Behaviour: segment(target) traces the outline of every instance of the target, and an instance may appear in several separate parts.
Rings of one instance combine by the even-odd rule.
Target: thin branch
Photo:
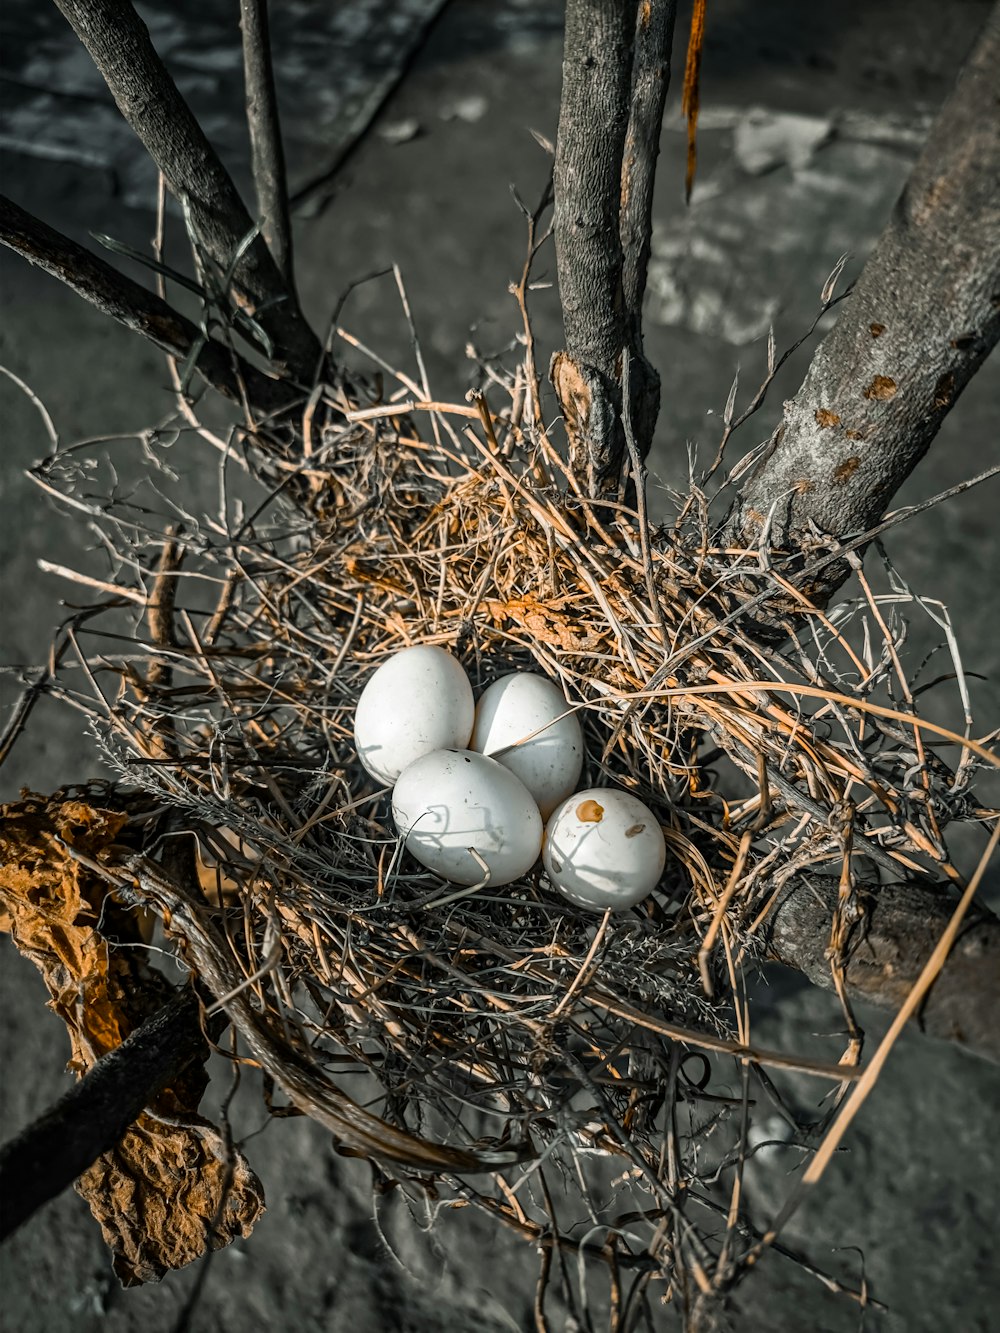
[[[687,154],[685,180],[685,201],[690,203],[697,163],[697,126],[700,104],[700,75],[705,36],[706,0],[694,0],[685,67],[682,106],[682,113],[686,119],[687,137]]]
[[[174,358],[183,362],[199,347],[193,367],[212,388],[237,403],[243,403],[243,387],[253,407],[264,415],[287,406],[298,397],[289,385],[271,379],[214,340],[206,338],[201,329],[145,287],[123,275],[89,251],[0,194],[0,242],[68,286],[95,307],[146,338]]]
[[[227,274],[254,225],[232,180],[153,47],[148,32],[129,0],[54,0],[87,49],[124,116],[162,172],[173,195],[185,206],[197,244],[221,275]],[[292,289],[288,286],[263,240],[259,237],[247,246],[232,272],[231,303],[258,322],[273,346],[275,366],[303,384],[311,384],[322,353],[320,343],[303,318]]]
[[[630,350],[631,387],[626,391],[635,444],[642,459],[646,457],[651,447],[660,403],[660,376],[643,354],[642,311],[651,247],[653,196],[663,114],[670,78],[670,62],[677,6],[675,0],[644,0],[638,5],[634,43],[630,111],[623,153],[620,192],[620,232],[623,258],[622,293],[626,331]]]
[[[285,164],[271,54],[267,0],[240,0],[246,98],[246,111],[261,233],[289,290],[294,290],[292,241]]]
[[[23,1224],[42,1205],[62,1192],[103,1154],[113,1148],[142,1111],[196,1059],[204,1059],[208,1051],[199,1020],[199,1005],[193,989],[185,988],[145,1022],[120,1045],[106,1055],[46,1113],[0,1149],[0,1195],[4,1200],[0,1230],[2,1240]]]
[[[642,310],[651,246],[653,195],[663,113],[670,80],[670,63],[677,6],[676,0],[648,0],[638,6],[633,62],[631,106],[622,160],[620,229],[623,255],[622,289],[627,322],[634,351],[642,351]]]

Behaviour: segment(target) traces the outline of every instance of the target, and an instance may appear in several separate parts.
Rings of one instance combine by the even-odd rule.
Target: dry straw
[[[58,450],[34,472],[39,483],[85,514],[109,558],[106,578],[75,577],[104,601],[72,617],[54,648],[45,686],[88,713],[122,782],[159,811],[148,853],[100,864],[123,898],[154,911],[186,963],[233,1020],[244,1048],[296,1105],[329,1127],[344,1150],[365,1155],[403,1183],[435,1178],[439,1201],[477,1205],[535,1244],[542,1259],[535,1318],[544,1329],[546,1284],[557,1273],[577,1303],[599,1271],[610,1327],[631,1328],[645,1300],[672,1299],[689,1311],[732,1284],[776,1234],[756,1230],[740,1198],[753,1125],[777,1112],[789,1127],[786,1168],[806,1160],[860,1075],[860,1043],[843,986],[847,1036],[840,1062],[757,1048],[750,1030],[745,987],[770,910],[786,884],[817,872],[841,879],[830,939],[830,969],[840,975],[860,877],[955,876],[943,836],[950,821],[992,816],[973,802],[968,783],[993,754],[973,739],[960,658],[953,657],[966,726],[960,736],[919,717],[901,659],[905,587],[880,595],[862,578],[860,597],[827,616],[760,554],[717,547],[707,497],[693,482],[671,526],[650,527],[635,453],[617,495],[596,502],[582,493],[542,412],[526,306],[528,268],[519,289],[527,354],[513,369],[493,363],[467,404],[435,402],[427,383],[379,362],[395,391],[368,397],[363,385],[316,383],[294,424],[215,433],[185,401],[178,426],[214,448],[222,494],[217,514],[174,511],[171,523],[112,491],[96,500],[89,445]],[[601,918],[570,905],[536,871],[515,885],[454,894],[398,845],[386,797],[361,770],[352,746],[352,710],[369,672],[401,647],[439,643],[460,656],[477,690],[508,670],[532,668],[559,682],[587,737],[586,784],[627,787],[650,805],[663,825],[670,855],[661,887],[637,909]],[[819,1121],[802,1126],[780,1091],[785,1070],[813,1076],[833,1092]],[[254,508],[237,503],[229,489],[242,468],[262,483]],[[178,851],[198,847],[201,890],[177,876]]]

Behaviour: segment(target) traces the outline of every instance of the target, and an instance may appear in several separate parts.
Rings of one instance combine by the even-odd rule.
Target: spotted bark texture
[[[794,551],[814,528],[842,539],[861,533],[879,520],[896,490],[923,456],[946,415],[1000,336],[1000,8],[994,10],[949,100],[945,104],[884,231],[833,328],[816,353],[800,391],[785,407],[783,423],[770,453],[751,476],[727,524],[733,542],[755,546],[770,515],[770,544]],[[828,596],[848,572],[842,564],[813,595]]]

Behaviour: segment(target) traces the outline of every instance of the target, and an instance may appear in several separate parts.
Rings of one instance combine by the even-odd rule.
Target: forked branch
[[[96,307],[182,363],[193,358],[193,369],[216,391],[239,404],[246,400],[254,411],[264,416],[282,409],[300,397],[291,385],[268,377],[215,340],[206,337],[198,327],[155,294],[122,274],[96,255],[0,195],[0,242],[59,280]]]
[[[302,316],[294,290],[288,284],[262,238],[258,236],[233,263],[255,226],[231,178],[154,49],[147,30],[129,0],[55,0],[90,54],[122,113],[162,173],[172,194],[185,205],[197,247],[221,276],[233,271],[229,294],[233,306],[253,318],[271,342],[273,364],[282,374],[302,385],[311,385],[321,358],[320,343]]]

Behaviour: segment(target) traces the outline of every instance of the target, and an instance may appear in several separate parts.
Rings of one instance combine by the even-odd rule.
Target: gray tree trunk
[[[864,532],[881,518],[892,496],[923,456],[950,408],[1000,337],[1000,5],[992,13],[951,97],[945,104],[885,230],[844,306],[837,324],[818,349],[799,393],[788,404],[771,450],[747,482],[726,526],[733,544],[755,546],[769,525],[769,545],[793,551],[814,540],[814,530],[842,539]],[[845,564],[829,567],[809,595],[826,600],[848,573]]]
[[[555,205],[554,230],[566,347],[553,358],[550,374],[563,411],[573,470],[591,496],[617,488],[624,453],[623,394],[625,352],[630,359],[628,416],[638,455],[644,458],[650,446],[659,406],[659,376],[643,355],[641,314],[650,249],[653,192],[663,110],[667,92],[677,0],[567,0],[562,93],[554,175]]]
[[[566,350],[553,359],[551,374],[564,414],[574,472],[593,495],[616,478],[624,444],[620,421],[620,382],[626,334],[622,284],[622,251],[620,231],[620,199],[623,151],[628,124],[631,57],[635,17],[635,0],[567,0],[562,91],[554,173],[555,206],[554,213],[555,241]]]

